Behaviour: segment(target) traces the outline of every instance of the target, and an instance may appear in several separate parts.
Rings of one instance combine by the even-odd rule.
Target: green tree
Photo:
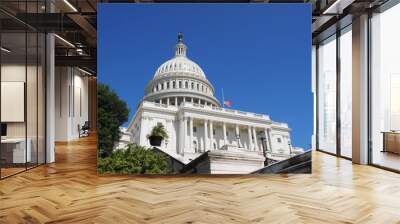
[[[167,163],[166,156],[160,153],[158,153],[144,147],[133,144],[129,144],[127,149],[120,149],[114,150],[112,154],[108,157],[102,158],[98,158],[98,173],[123,174],[167,174]]]
[[[98,88],[98,142],[99,154],[101,157],[105,157],[111,155],[113,148],[114,143],[119,140],[120,136],[120,132],[119,128],[123,123],[127,121],[129,113],[129,109],[125,101],[119,98],[119,97],[115,91],[110,89],[108,85],[102,84],[99,83]]]

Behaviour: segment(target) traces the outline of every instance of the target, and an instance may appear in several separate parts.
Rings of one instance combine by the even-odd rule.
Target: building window
[[[400,119],[400,65],[398,56],[400,51],[400,34],[398,28],[398,22],[400,19],[400,4],[398,4],[381,13],[374,14],[371,20],[371,42],[372,52],[371,56],[372,72],[371,70],[370,112],[371,124],[369,125],[371,136],[371,163],[397,170],[400,170],[399,162],[400,156]]]
[[[182,88],[182,81],[178,81],[179,85],[179,88]]]
[[[175,90],[176,86],[175,84],[176,84],[174,80],[172,83],[172,88],[174,88]]]
[[[336,78],[337,74],[336,67],[336,35],[333,36],[324,41],[319,45],[317,53],[318,55],[318,93],[318,133],[318,141],[319,149],[336,154],[336,107],[337,109],[336,100]]]
[[[213,147],[216,151],[217,148],[216,143],[213,143]]]
[[[278,137],[277,140],[278,143],[281,143],[282,141],[280,137]]]
[[[170,87],[169,82],[167,82],[167,89],[171,88]]]
[[[193,130],[193,132],[196,133],[197,131],[197,129],[194,125]]]
[[[194,89],[194,83],[192,81],[191,85],[191,89]]]
[[[197,89],[199,92],[200,87],[199,83],[198,85],[197,83]]]
[[[215,129],[213,129],[213,133],[214,137],[216,132]]]
[[[185,84],[185,88],[188,88],[188,82],[186,80]]]
[[[340,124],[341,145],[340,148],[341,155],[351,158],[352,156],[352,91],[352,33],[351,26],[348,26],[348,28],[341,31],[340,42],[339,47],[340,45],[340,67],[340,77],[339,81],[340,87]]]

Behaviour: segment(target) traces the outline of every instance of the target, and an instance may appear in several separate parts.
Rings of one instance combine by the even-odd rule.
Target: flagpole
[[[221,88],[222,90],[222,107],[224,108],[225,105],[224,96],[223,88]]]

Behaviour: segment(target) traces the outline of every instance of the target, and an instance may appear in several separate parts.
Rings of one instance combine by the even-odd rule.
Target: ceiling
[[[3,32],[17,33],[26,28],[33,31],[46,32],[53,32],[58,35],[55,42],[56,46],[56,65],[62,65],[79,66],[96,74],[97,34],[97,3],[139,3],[192,2],[197,2],[201,3],[208,2],[240,2],[263,3],[308,3],[312,4],[313,15],[312,20],[312,32],[314,44],[320,36],[322,36],[340,20],[346,17],[353,16],[382,4],[388,0],[233,0],[229,1],[219,0],[193,0],[189,1],[167,0],[57,0],[47,0],[48,4],[46,6],[46,0],[25,1],[13,0],[1,0],[0,5],[0,19]]]

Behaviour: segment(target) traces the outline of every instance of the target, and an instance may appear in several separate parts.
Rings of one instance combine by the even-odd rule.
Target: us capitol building
[[[153,127],[160,123],[166,128],[169,138],[163,141],[159,149],[173,158],[186,165],[190,163],[195,164],[197,171],[205,169],[204,173],[248,173],[264,167],[264,160],[268,159],[277,161],[286,159],[296,154],[301,153],[302,149],[292,147],[290,141],[290,129],[286,123],[273,122],[268,115],[241,111],[224,108],[215,96],[215,89],[209,81],[201,67],[187,57],[187,47],[183,42],[182,34],[178,33],[178,42],[175,47],[175,54],[173,58],[165,62],[157,69],[153,78],[145,88],[145,95],[140,103],[134,116],[130,122],[128,128],[124,129],[119,145],[120,146],[130,142],[147,147],[151,147],[147,136],[151,131]],[[206,154],[207,159],[200,161],[199,156]]]

